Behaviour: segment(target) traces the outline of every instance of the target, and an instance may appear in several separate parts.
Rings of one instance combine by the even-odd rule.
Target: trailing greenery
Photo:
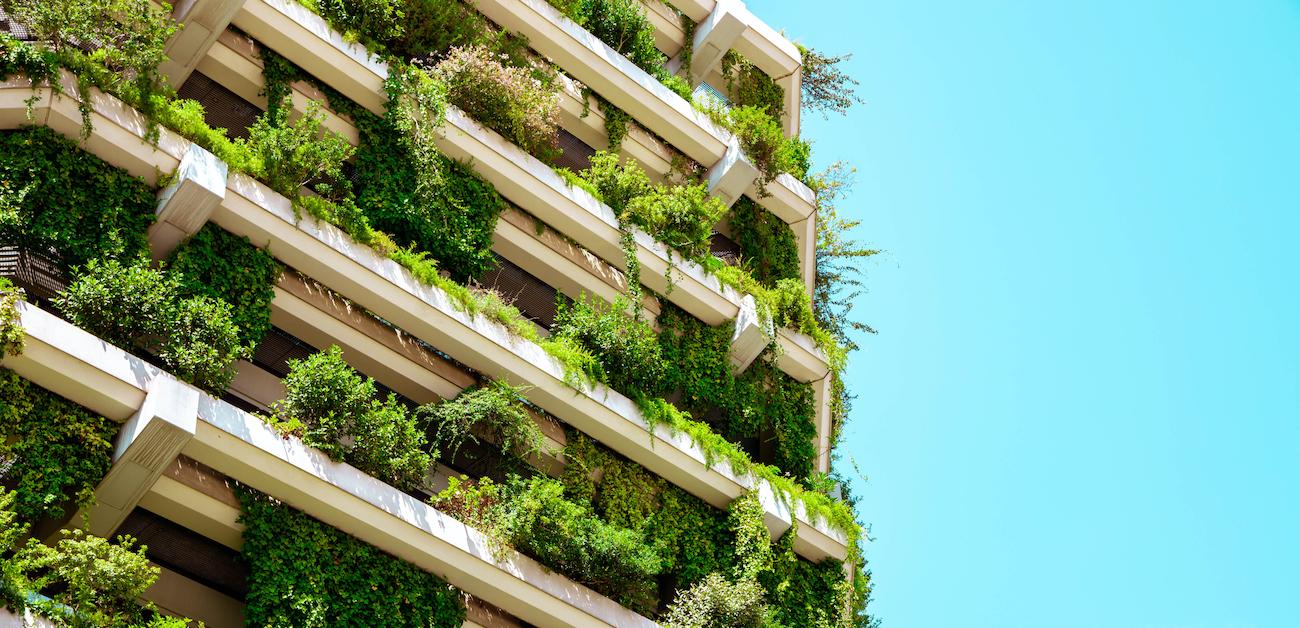
[[[17,288],[6,278],[0,276],[0,360],[7,355],[20,355],[25,347],[25,331],[21,324],[21,316],[17,308],[17,303],[25,299],[25,292],[21,289]]]
[[[283,380],[287,396],[273,406],[273,421],[281,432],[298,436],[308,445],[318,448],[333,459],[344,461],[377,478],[400,489],[406,490],[421,486],[434,459],[427,451],[425,434],[410,411],[391,394],[386,398],[380,398],[373,379],[361,376],[343,360],[341,350],[335,345],[301,360],[289,360],[290,373]]]
[[[799,253],[794,233],[789,225],[746,196],[742,196],[733,205],[727,217],[731,238],[739,247],[742,267],[746,268],[758,282],[771,289],[781,279],[801,280]]]
[[[588,299],[584,296],[575,302],[561,296],[557,300],[557,314],[551,331],[553,338],[569,340],[591,352],[596,360],[587,374],[593,380],[606,383],[623,392],[640,391],[657,391],[664,374],[665,365],[653,330],[645,323],[634,319],[626,314],[629,304],[620,299],[610,306],[595,299]]]
[[[550,568],[642,614],[652,615],[658,600],[655,577],[662,568],[658,554],[639,533],[603,522],[583,506],[565,499],[563,485],[558,481],[540,477],[525,479],[513,476],[504,484],[495,484],[489,479],[474,481],[458,479],[431,500],[432,505],[476,527],[484,527],[491,538],[535,558]]]
[[[466,441],[477,443],[481,437],[493,442],[501,451],[523,458],[542,453],[546,445],[544,436],[540,428],[520,402],[522,391],[501,380],[495,380],[483,386],[463,392],[453,399],[440,403],[421,406],[415,415],[432,429],[433,445],[439,456],[449,459],[454,458]]]
[[[801,54],[803,70],[801,80],[802,99],[801,106],[805,110],[822,112],[824,119],[831,113],[846,115],[849,108],[855,103],[860,104],[864,101],[857,95],[855,89],[859,83],[837,66],[850,59],[851,55],[832,56],[823,54],[810,48],[796,44]]]
[[[249,625],[311,627],[337,626],[460,627],[465,619],[465,610],[460,592],[439,578],[253,490],[242,487],[236,491],[242,505],[240,521],[244,526],[242,554],[249,568],[245,620]]]
[[[285,103],[269,108],[249,129],[249,138],[237,140],[236,145],[247,147],[250,161],[248,168],[253,175],[267,184],[270,188],[291,199],[296,198],[302,188],[310,184],[315,191],[328,198],[335,198],[344,193],[347,183],[342,171],[342,164],[353,155],[354,149],[342,136],[325,128],[319,103],[311,102],[302,116],[291,122]]]
[[[202,295],[231,304],[231,320],[238,329],[239,343],[254,348],[271,326],[271,303],[274,298],[274,286],[284,269],[267,251],[255,247],[247,237],[236,236],[209,222],[172,254],[168,264],[172,272],[179,275],[182,291],[188,295]]]
[[[180,274],[151,268],[146,257],[132,262],[124,263],[114,259],[90,261],[54,301],[59,310],[74,324],[127,351],[139,349],[156,355],[172,374],[218,395],[223,393],[233,378],[235,361],[250,356],[249,347],[240,343],[239,330],[233,321],[230,304],[205,295],[186,296]]]
[[[119,425],[39,387],[11,370],[0,368],[0,458],[12,461],[0,476],[13,491],[13,510],[21,520],[30,523],[46,517],[62,517],[65,513],[64,504],[74,500],[79,506],[88,503],[94,487],[109,469],[114,439]]]
[[[75,143],[44,126],[0,133],[0,240],[43,253],[53,252],[66,265],[79,266],[93,259],[122,256],[133,257],[147,252],[146,230],[153,221],[157,201],[153,192],[143,180],[128,174],[79,149]]]
[[[730,49],[723,57],[720,66],[721,73],[725,81],[730,101],[736,106],[754,106],[775,120],[779,120],[785,112],[784,98],[786,92],[773,79],[742,55]]]
[[[114,543],[78,530],[65,531],[57,543],[48,546],[35,537],[19,543],[27,534],[30,524],[14,511],[16,494],[0,488],[0,563],[0,605],[19,615],[28,610],[50,621],[53,625],[80,628],[137,628],[145,625],[154,628],[184,628],[189,620],[162,615],[151,602],[140,603],[139,598],[156,581],[160,570],[149,562],[143,546],[136,548],[133,537],[123,535]],[[39,592],[49,592],[52,597],[45,597]]]
[[[799,179],[805,179],[811,166],[811,145],[798,137],[786,137],[779,120],[759,107],[750,105],[728,107],[716,102],[698,103],[697,108],[709,116],[711,120],[735,134],[744,152],[760,172],[759,186],[760,194],[766,194],[766,185],[774,181],[779,174],[788,173]]]
[[[446,86],[448,102],[469,113],[477,120],[543,161],[550,162],[558,157],[559,91],[557,86],[539,81],[527,69],[502,63],[505,56],[494,53],[483,46],[454,47],[431,71],[431,76]]]

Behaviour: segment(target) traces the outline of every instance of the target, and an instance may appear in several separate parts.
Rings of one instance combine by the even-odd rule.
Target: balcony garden
[[[61,67],[77,72],[84,94],[91,85],[120,97],[158,123],[213,151],[235,171],[257,178],[293,201],[298,210],[341,228],[354,240],[386,254],[421,281],[445,291],[464,312],[486,315],[563,361],[572,385],[607,384],[636,400],[651,423],[686,433],[716,461],[756,474],[852,535],[857,529],[850,509],[815,491],[825,484],[813,476],[811,391],[764,365],[734,376],[725,358],[729,335],[676,310],[661,318],[659,333],[621,308],[586,302],[566,303],[557,332],[545,338],[498,295],[465,285],[484,271],[495,220],[505,203],[469,166],[447,159],[431,143],[449,102],[483,110],[470,112],[509,139],[544,155],[552,133],[546,116],[500,110],[521,94],[544,104],[535,66],[508,63],[517,40],[490,37],[494,49],[472,38],[448,42],[441,56],[413,52],[410,65],[394,65],[388,86],[390,106],[383,117],[369,113],[333,94],[328,104],[349,115],[363,133],[355,154],[342,139],[323,131],[316,111],[295,119],[287,115],[283,86],[301,71],[268,61],[268,99],[272,105],[244,140],[233,140],[205,123],[194,101],[178,100],[149,73],[114,61],[114,53],[86,54],[70,43],[92,34],[85,24],[50,21],[48,49],[0,38],[0,73],[50,81]],[[38,128],[5,134],[0,166],[15,191],[0,228],[6,238],[59,252],[74,278],[54,305],[71,321],[111,343],[159,362],[170,372],[216,394],[225,392],[236,360],[246,357],[268,327],[271,286],[282,271],[273,256],[210,224],[184,244],[168,261],[152,267],[145,260],[145,235],[155,205],[151,187],[139,180],[86,160],[82,173],[58,181],[46,173],[69,171],[51,166],[84,156],[69,142]],[[584,501],[568,484],[526,472],[497,483],[475,480],[437,498],[452,513],[485,526],[504,543],[645,614],[689,618],[718,607],[719,595],[744,597],[765,609],[758,616],[794,617],[793,603],[781,597],[790,578],[814,579],[788,549],[759,551],[764,557],[750,562],[750,550],[729,549],[748,568],[663,548],[650,518],[621,514],[596,491]],[[373,386],[326,351],[285,380],[290,393],[269,419],[287,433],[398,488],[414,488],[439,455],[453,455],[456,439],[479,438],[503,443],[502,455],[517,456],[537,443],[515,405],[519,392],[486,381],[482,390],[507,391],[494,400],[472,392],[431,408],[410,409],[392,399],[376,399]],[[642,185],[644,176],[608,158],[573,176],[575,183],[595,192],[625,220],[672,244],[684,259],[704,259],[712,226],[724,215],[718,203],[690,184],[666,187]],[[775,322],[830,335],[821,328],[802,285],[789,276],[788,255],[754,273],[716,268],[760,298]],[[636,499],[666,507],[691,500],[716,520],[721,512],[659,479]],[[757,464],[734,442],[768,436],[776,442],[777,468]],[[839,587],[821,610],[842,608],[849,595],[865,604],[866,575],[854,578],[856,593]],[[574,533],[554,538],[528,534],[532,521],[561,521]],[[167,28],[137,29],[142,47],[160,50]],[[714,525],[720,537],[739,534],[754,518]],[[763,234],[762,219],[733,213],[733,224]],[[825,583],[844,583],[839,564],[829,560],[814,568],[835,572]],[[423,602],[434,616],[450,613],[442,599]],[[343,163],[355,156],[356,178],[345,176]],[[105,180],[104,187],[68,185],[68,181]],[[166,24],[150,5],[139,10]],[[362,19],[363,32],[384,32]],[[298,374],[312,385],[301,389],[293,381]],[[689,364],[674,364],[673,356],[690,355]],[[484,405],[446,406],[462,399]],[[602,550],[610,560],[589,561]]]

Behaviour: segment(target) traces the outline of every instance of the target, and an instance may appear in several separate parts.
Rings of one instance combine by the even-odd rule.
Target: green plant
[[[284,108],[263,113],[249,129],[247,144],[254,159],[253,172],[272,189],[292,199],[298,197],[301,188],[311,184],[329,197],[340,192],[340,187],[348,185],[341,166],[355,151],[345,138],[323,127],[323,115],[319,104],[313,101],[296,121],[290,122]]]
[[[455,398],[441,403],[424,405],[415,414],[434,429],[433,444],[441,457],[454,458],[465,441],[478,443],[480,435],[498,446],[503,453],[511,453],[523,458],[544,452],[545,440],[541,430],[520,401],[522,391],[501,380],[493,380],[484,386],[463,392]]]
[[[765,185],[775,180],[780,173],[789,173],[799,179],[806,178],[810,166],[811,148],[808,143],[796,137],[787,138],[778,120],[759,107],[753,106],[737,106],[725,109],[705,109],[712,119],[735,133],[744,151],[761,173],[760,184],[760,193],[766,193]]]
[[[236,236],[210,222],[175,250],[168,263],[171,272],[179,274],[182,291],[189,295],[204,295],[231,304],[232,321],[238,329],[240,344],[254,347],[271,327],[271,303],[275,296],[274,287],[284,269],[268,252],[253,245],[247,237]]]
[[[800,279],[801,275],[798,249],[793,230],[789,225],[746,196],[742,196],[733,205],[727,217],[732,239],[738,244],[743,266],[750,270],[755,279],[765,286],[772,287],[779,279]]]
[[[594,368],[587,373],[592,379],[606,383],[621,391],[658,391],[665,370],[654,331],[644,322],[625,313],[631,305],[619,298],[613,305],[606,305],[595,299],[588,299],[584,296],[575,302],[562,297],[557,299],[557,311],[551,337],[569,339],[589,351],[596,358]]]
[[[150,602],[142,604],[137,600],[157,579],[160,569],[149,562],[144,547],[134,548],[135,539],[128,536],[119,537],[116,544],[78,530],[66,531],[57,543],[48,546],[33,537],[20,546],[18,542],[30,528],[13,512],[14,494],[0,487],[0,554],[7,558],[0,566],[0,605],[8,606],[11,612],[33,611],[56,626],[80,628],[134,628],[144,626],[155,628],[182,628],[188,624],[188,619],[162,616]],[[51,592],[52,598],[38,594],[43,591]]]
[[[714,227],[726,211],[726,207],[721,200],[709,194],[706,185],[657,186],[652,191],[629,202],[620,220],[626,220],[643,228],[657,240],[667,245],[688,259],[698,259],[708,254],[710,249],[710,239]]]
[[[335,28],[350,38],[358,40],[375,50],[383,50],[385,43],[403,36],[404,30],[404,0],[308,0],[304,4],[323,17]]]
[[[43,253],[53,250],[66,265],[75,266],[103,257],[142,255],[147,249],[146,230],[153,221],[156,199],[154,193],[144,181],[128,174],[79,149],[76,144],[48,128],[38,127],[0,133],[0,216],[0,242],[8,242]]]
[[[859,83],[840,69],[839,64],[850,59],[851,55],[830,56],[800,45],[803,70],[801,82],[802,98],[802,108],[811,111],[820,111],[825,119],[830,112],[846,115],[849,108],[856,103],[860,104],[864,101],[854,92]]]
[[[17,302],[25,300],[25,292],[21,289],[17,288],[6,278],[0,276],[0,360],[7,355],[19,355],[23,352],[25,345],[25,331],[21,323],[21,316],[17,308]]]
[[[721,73],[726,83],[730,101],[737,106],[754,106],[778,121],[784,113],[784,103],[785,91],[769,76],[742,55],[730,49],[723,57],[720,68]]]
[[[671,74],[666,69],[666,58],[656,47],[653,26],[639,0],[547,0],[554,6],[616,51],[624,56],[689,102],[691,98],[691,89],[685,80]]]
[[[493,512],[485,519],[494,527],[489,536],[496,535],[508,545],[537,559],[552,569],[643,614],[651,614],[657,601],[655,575],[662,569],[658,554],[637,532],[608,524],[594,517],[588,509],[565,499],[563,485],[555,480],[537,477],[525,479],[514,476],[498,491],[485,492],[471,482],[459,482],[432,499],[434,506],[462,516],[487,508]],[[465,519],[470,525],[481,525],[479,520]]]
[[[115,259],[90,261],[54,301],[57,306],[70,321],[109,342],[128,351],[137,347],[157,355],[174,375],[217,394],[224,392],[234,375],[234,362],[249,355],[248,347],[239,343],[239,332],[232,320],[229,303],[201,295],[184,298],[180,275],[151,268],[144,257],[126,265]]]
[[[448,102],[471,114],[477,120],[543,161],[552,162],[558,155],[559,91],[555,86],[545,84],[533,77],[527,69],[501,63],[505,56],[494,53],[483,46],[453,47],[430,74],[446,86]]]
[[[343,360],[341,351],[336,345],[331,347],[301,360],[289,360],[290,373],[283,379],[287,396],[273,406],[273,417],[278,430],[301,437],[304,443],[317,448],[333,459],[344,461],[385,482],[404,490],[421,485],[434,458],[425,452],[426,439],[415,418],[392,396],[379,400],[374,380],[361,376]]]
[[[65,513],[64,504],[74,500],[80,505],[88,503],[94,487],[109,469],[114,439],[119,425],[39,387],[10,370],[0,368],[0,459],[12,461],[1,475],[13,492],[13,509],[20,521],[33,522],[46,517],[62,517]]]
[[[767,610],[763,598],[764,590],[754,580],[730,581],[717,573],[712,573],[678,595],[660,624],[670,628],[757,628],[763,625]]]
[[[157,68],[165,59],[165,43],[178,26],[170,20],[171,6],[165,3],[155,4],[147,0],[66,0],[59,2],[47,2],[40,0],[5,0],[0,4],[12,21],[25,25],[35,39],[46,42],[52,51],[59,55],[76,50],[81,46],[90,46],[89,59],[110,71],[115,83],[143,92],[153,91],[162,82]]]
[[[466,618],[461,593],[433,574],[390,555],[260,493],[242,487],[236,491],[242,505],[240,521],[244,526],[242,554],[249,568],[245,620],[251,626],[292,626],[306,628],[330,626],[460,627]]]

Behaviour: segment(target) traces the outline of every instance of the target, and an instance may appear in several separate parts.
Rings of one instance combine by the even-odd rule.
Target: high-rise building
[[[736,0],[188,0],[173,8],[142,0],[5,0],[0,8],[0,322],[0,456],[6,571],[0,622],[140,623],[159,613],[220,627],[239,625],[862,625],[869,584],[859,545],[863,535],[831,472],[831,450],[843,409],[843,336],[814,311],[819,186],[798,133],[806,54]],[[81,580],[56,568],[79,561],[136,565]],[[108,547],[69,542],[73,529],[114,541]]]

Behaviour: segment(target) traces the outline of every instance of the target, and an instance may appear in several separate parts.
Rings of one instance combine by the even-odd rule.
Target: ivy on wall
[[[232,321],[238,329],[241,344],[254,347],[271,327],[271,303],[274,298],[274,286],[284,269],[269,252],[255,247],[247,237],[236,236],[209,222],[174,252],[168,263],[171,270],[181,276],[181,287],[188,295],[204,295],[230,304]]]
[[[20,355],[25,347],[25,331],[21,324],[21,316],[17,308],[17,303],[25,299],[25,291],[15,287],[7,278],[0,277],[0,360],[7,355]]]
[[[742,263],[758,282],[771,288],[781,279],[801,279],[798,247],[794,234],[790,226],[747,196],[742,196],[733,205],[727,217],[732,239],[739,246]]]
[[[46,517],[59,517],[65,514],[64,504],[75,500],[80,505],[87,503],[95,486],[109,469],[114,439],[119,429],[118,425],[40,387],[7,369],[0,368],[0,458],[13,461],[0,475],[5,484],[13,487],[14,500],[13,509],[20,521],[31,523]]]
[[[248,625],[311,627],[342,626],[373,626],[459,628],[466,618],[462,594],[443,580],[254,490],[241,487],[237,492],[243,509],[239,520],[245,527],[243,557],[249,568],[245,618]]]
[[[764,72],[742,55],[730,49],[723,57],[720,66],[720,71],[726,83],[728,95],[732,103],[737,106],[753,106],[772,118],[779,120],[784,113],[784,104],[785,90]]]
[[[0,240],[44,253],[53,249],[65,264],[75,267],[102,257],[134,257],[147,252],[146,230],[153,221],[156,201],[153,191],[144,181],[128,174],[79,149],[76,143],[45,127],[35,127],[0,133]]]

